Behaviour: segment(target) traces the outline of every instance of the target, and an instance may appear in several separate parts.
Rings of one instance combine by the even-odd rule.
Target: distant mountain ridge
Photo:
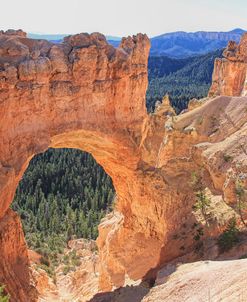
[[[44,34],[28,33],[27,36],[32,39],[43,39],[56,42],[58,43],[62,41],[64,37],[69,36],[69,34]],[[121,37],[110,36],[106,36],[106,38],[107,40],[112,42],[113,44],[114,42],[119,43],[121,41]]]
[[[165,55],[169,57],[178,58],[184,58],[192,56],[202,55],[211,52],[224,48],[227,46],[228,41],[233,40],[238,43],[245,30],[239,28],[226,32],[210,32],[206,31],[190,32],[179,31],[177,32],[167,33],[151,38],[151,45],[150,56],[156,56]],[[57,43],[61,42],[64,37],[68,35],[64,34],[58,34],[54,35],[46,34],[37,34],[29,33],[28,37],[35,39],[46,39]],[[109,43],[117,48],[122,38],[113,36],[105,36]]]
[[[241,29],[235,29],[228,32],[215,32],[199,31],[194,33],[188,32],[179,31],[179,32],[168,33],[155,37],[151,39],[151,48],[150,55],[165,55],[171,57],[180,58],[184,58],[189,56],[205,54],[219,49],[225,48],[229,40],[233,40],[239,42],[241,37],[245,30]]]

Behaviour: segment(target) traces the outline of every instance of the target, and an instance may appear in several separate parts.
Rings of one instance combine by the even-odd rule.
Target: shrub
[[[81,264],[81,263],[80,259],[76,258],[77,259],[72,259],[71,262],[73,266],[80,266]]]
[[[239,259],[246,259],[247,258],[247,254],[245,254],[241,256],[240,255]]]
[[[244,226],[247,227],[247,223],[245,221],[244,212],[246,212],[247,206],[247,205],[245,194],[245,190],[242,181],[241,181],[238,179],[237,178],[235,185],[235,190],[237,198],[237,202],[238,210],[241,220]]]
[[[64,266],[63,270],[63,274],[66,275],[71,271],[71,267],[67,265],[65,266]]]
[[[224,153],[223,158],[225,162],[230,162],[232,160],[232,156],[225,154]]]
[[[69,263],[69,256],[68,255],[64,255],[63,259],[63,263],[66,265],[70,264]]]
[[[193,238],[194,238],[195,241],[199,241],[204,234],[203,228],[200,228],[196,230],[196,233]]]
[[[2,285],[0,285],[0,302],[8,302],[10,297],[4,293],[4,286]]]
[[[200,211],[206,222],[207,222],[208,217],[207,212],[208,207],[210,206],[211,200],[206,194],[206,191],[205,186],[203,182],[203,171],[200,171],[198,174],[195,172],[192,173],[191,180],[191,186],[194,192],[194,193],[196,200],[195,204],[193,206],[193,210],[200,210]]]
[[[226,230],[219,236],[218,243],[221,253],[229,250],[239,242],[239,231],[236,224],[236,218],[234,217],[233,219],[232,217],[228,223]]]
[[[44,270],[45,272],[46,270],[46,272],[49,276],[53,278],[55,273],[52,267],[49,267],[43,264],[39,264],[41,265],[38,265],[38,267]]]
[[[50,266],[50,262],[48,257],[42,256],[40,259],[40,263],[48,267]]]

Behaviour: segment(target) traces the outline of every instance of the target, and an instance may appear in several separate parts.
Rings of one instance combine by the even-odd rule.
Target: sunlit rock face
[[[107,290],[124,285],[128,280],[153,279],[158,269],[166,263],[176,258],[193,252],[199,243],[194,240],[196,233],[195,225],[204,228],[203,241],[220,233],[230,217],[236,212],[230,207],[236,203],[234,184],[236,174],[247,172],[246,153],[242,145],[246,144],[247,117],[246,112],[247,98],[219,97],[204,102],[197,108],[179,116],[175,116],[166,99],[158,105],[154,114],[147,115],[145,104],[145,97],[147,86],[147,62],[150,45],[147,36],[139,34],[131,38],[124,38],[119,48],[115,49],[106,42],[104,36],[97,34],[81,34],[65,38],[62,44],[55,44],[42,40],[26,39],[24,32],[12,32],[0,33],[0,186],[0,225],[3,219],[13,220],[8,209],[11,203],[17,186],[30,160],[36,154],[51,148],[76,148],[91,153],[97,161],[111,177],[116,191],[116,210],[103,220],[99,228],[99,235],[97,242],[99,248],[100,266],[99,290]],[[6,283],[8,292],[13,296],[12,301],[35,301],[35,296],[30,296],[31,282],[21,283],[18,271],[27,269],[28,263],[26,249],[20,224],[12,224],[5,233],[10,233],[12,243],[16,235],[20,237],[15,243],[15,251],[10,258],[6,251],[8,247],[3,250],[0,260],[0,282]],[[203,171],[203,177],[213,200],[210,227],[205,227],[205,219],[191,209],[196,200],[191,185],[191,176],[194,171]],[[0,227],[0,246],[12,244],[2,238],[4,229]],[[18,262],[19,249],[23,251],[22,261]],[[5,268],[12,277],[11,282],[5,276]],[[231,157],[231,161],[224,161],[224,153]],[[13,267],[12,263],[21,263],[17,270]],[[16,295],[16,284],[20,284],[21,289]],[[198,259],[199,254],[195,253],[191,259]]]
[[[228,45],[223,54],[224,58],[222,59],[216,59],[213,74],[212,85],[209,92],[209,96],[225,95],[230,96],[247,96],[247,34],[244,34],[238,46],[235,41],[229,41]]]

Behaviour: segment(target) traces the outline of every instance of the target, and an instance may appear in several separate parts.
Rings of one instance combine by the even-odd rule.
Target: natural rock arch
[[[45,150],[50,147],[66,147],[82,149],[93,154],[107,171],[114,170],[113,165],[128,166],[136,165],[138,158],[133,151],[135,147],[131,138],[138,140],[140,136],[142,125],[147,115],[145,107],[145,93],[147,86],[147,60],[149,48],[149,42],[146,36],[141,35],[123,40],[121,48],[117,50],[107,44],[105,37],[99,34],[83,34],[65,38],[65,42],[58,45],[45,41],[27,39],[22,32],[8,32],[0,36],[1,55],[0,60],[0,76],[1,82],[0,98],[1,102],[0,117],[1,152],[0,159],[2,175],[6,174],[1,183],[1,197],[0,212],[2,216],[13,198],[13,189],[23,173],[27,164],[32,156]],[[130,162],[125,160],[128,156],[132,157]]]
[[[141,130],[147,116],[145,104],[145,93],[147,86],[147,61],[149,50],[149,39],[144,35],[138,35],[132,38],[123,39],[120,48],[116,49],[107,43],[104,36],[100,34],[81,34],[65,38],[63,43],[55,44],[42,40],[29,40],[22,31],[9,31],[0,33],[0,100],[1,104],[0,115],[0,201],[0,217],[6,222],[9,217],[8,226],[16,216],[7,209],[13,199],[16,188],[31,158],[36,154],[44,151],[50,147],[59,148],[64,147],[81,149],[92,154],[112,178],[119,197],[126,193],[126,177],[134,177],[133,172],[137,167],[139,159],[138,145],[141,141]],[[9,272],[5,271],[0,278],[8,284],[8,280],[13,272],[9,268]],[[7,267],[7,260],[2,259],[3,265]],[[24,240],[20,243],[24,248]],[[5,224],[5,234],[8,229]],[[24,251],[23,259],[27,256]],[[21,261],[26,265],[27,261]],[[14,264],[17,262],[12,258]]]
[[[233,190],[227,175],[228,166],[216,173],[213,162],[204,159],[209,155],[220,162],[222,161],[217,148],[225,149],[229,144],[219,145],[229,136],[227,142],[234,142],[236,148],[245,134],[245,128],[237,137],[233,136],[239,129],[231,125],[245,125],[247,118],[244,112],[247,101],[244,97],[238,106],[238,98],[220,97],[206,103],[193,111],[177,117],[172,117],[172,111],[166,99],[153,114],[147,115],[145,104],[145,96],[147,85],[147,61],[150,44],[147,37],[140,34],[131,38],[123,39],[119,48],[115,49],[106,42],[104,36],[97,34],[83,34],[67,37],[62,44],[55,44],[42,40],[27,39],[22,31],[9,31],[0,35],[0,231],[0,282],[6,283],[13,301],[35,301],[35,292],[32,288],[28,270],[27,251],[18,217],[9,207],[18,184],[32,156],[51,147],[59,148],[66,147],[80,149],[91,153],[111,177],[118,196],[117,211],[106,218],[100,225],[98,243],[101,261],[100,289],[109,290],[114,286],[122,286],[128,278],[135,279],[150,278],[159,266],[177,257],[192,251],[194,246],[192,227],[197,219],[192,211],[193,193],[189,183],[192,172],[201,167],[205,168],[209,186],[213,193],[229,196]],[[212,135],[208,122],[213,115],[220,119],[219,131]],[[217,223],[208,234],[216,234],[221,230]]]

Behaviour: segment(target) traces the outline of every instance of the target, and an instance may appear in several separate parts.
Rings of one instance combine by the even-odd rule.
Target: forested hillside
[[[218,51],[201,56],[193,57],[185,59],[174,59],[166,56],[150,57],[149,60],[149,85],[147,93],[147,107],[149,111],[153,111],[156,100],[161,100],[164,95],[168,93],[172,104],[178,113],[187,107],[189,100],[193,98],[201,98],[206,96],[210,87],[215,58],[222,56],[222,50],[216,50]]]

